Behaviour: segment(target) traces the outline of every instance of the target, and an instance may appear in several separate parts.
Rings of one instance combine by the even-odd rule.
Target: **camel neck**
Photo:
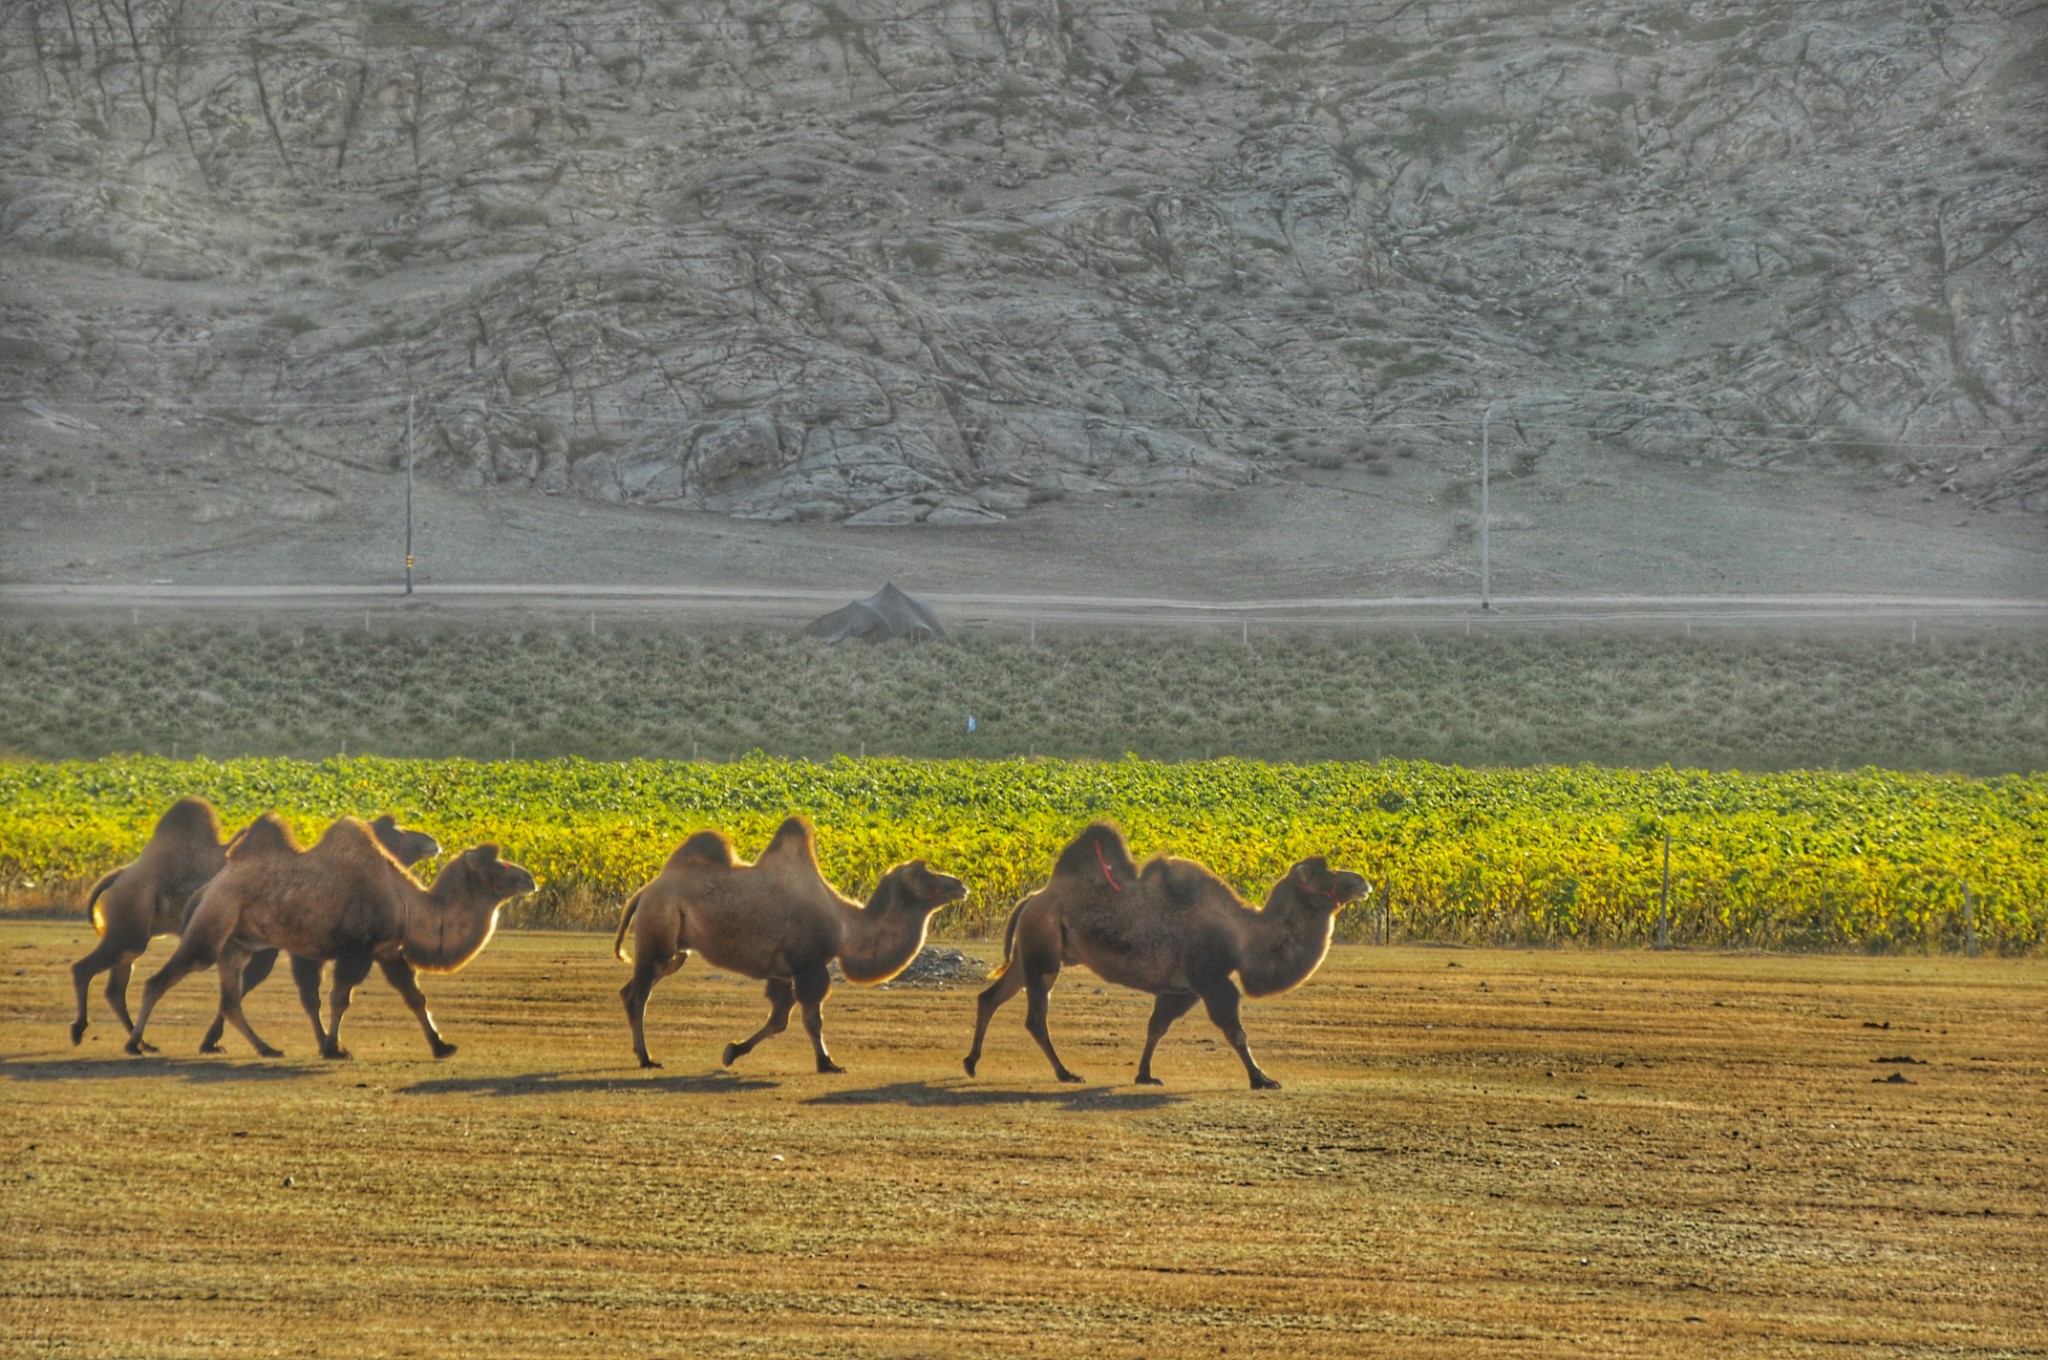
[[[401,887],[404,903],[403,925],[405,957],[418,968],[439,972],[454,972],[482,949],[494,933],[498,916],[495,903],[474,901],[466,876],[457,865],[450,865],[426,892],[409,883]]]
[[[1265,910],[1255,913],[1247,948],[1239,971],[1246,993],[1255,996],[1270,995],[1292,989],[1315,971],[1326,955],[1334,933],[1334,916],[1305,911],[1291,904],[1269,903]]]
[[[882,904],[880,894],[865,907],[848,906],[844,909],[845,933],[839,956],[841,967],[849,981],[863,984],[884,981],[899,971],[916,955],[924,940],[930,914]]]

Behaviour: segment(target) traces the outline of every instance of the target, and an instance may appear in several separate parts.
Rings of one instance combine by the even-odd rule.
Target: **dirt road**
[[[1320,625],[1369,628],[1464,627],[1735,625],[1768,630],[1890,633],[1902,628],[2037,629],[2048,627],[2048,599],[1947,597],[1931,595],[1561,595],[1495,596],[1488,611],[1473,596],[1281,597],[1211,600],[1157,596],[932,592],[923,595],[949,623],[1019,629],[1035,626],[1155,626]],[[837,608],[854,593],[811,587],[740,586],[666,586],[606,583],[421,585],[409,597],[399,588],[337,582],[322,584],[0,584],[0,616],[114,618],[127,611],[133,621],[206,620],[225,622],[261,617],[428,615],[482,621],[576,615],[672,624],[795,621]]]

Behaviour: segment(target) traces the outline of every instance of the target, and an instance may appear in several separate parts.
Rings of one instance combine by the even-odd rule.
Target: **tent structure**
[[[935,612],[924,602],[899,590],[890,583],[878,592],[818,618],[804,628],[806,634],[832,645],[851,637],[870,642],[879,642],[894,638],[938,638],[946,635]]]

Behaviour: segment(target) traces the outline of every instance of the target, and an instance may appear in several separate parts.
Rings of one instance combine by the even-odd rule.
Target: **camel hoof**
[[[721,1065],[729,1068],[741,1054],[742,1051],[737,1043],[728,1043],[722,1052]]]
[[[970,1077],[975,1077],[978,1064],[978,1058],[971,1056],[963,1059],[963,1065],[966,1075]]]
[[[1276,1080],[1261,1073],[1251,1079],[1250,1088],[1256,1090],[1277,1090],[1282,1089],[1282,1084]]]
[[[1165,1084],[1162,1080],[1148,1074],[1140,1074],[1135,1079],[1135,1084],[1142,1086],[1161,1086]]]
[[[1084,1083],[1085,1079],[1080,1075],[1070,1071],[1062,1070],[1056,1074],[1058,1080],[1063,1083],[1074,1084]]]
[[[70,1028],[71,1043],[76,1046],[82,1042],[82,1038],[88,1026],[88,1022],[80,1021],[74,1023]]]
[[[272,1058],[280,1058],[286,1055],[282,1050],[263,1044],[256,1049],[259,1056],[267,1059]]]
[[[345,1049],[337,1047],[330,1049],[323,1049],[322,1054],[323,1059],[346,1061],[352,1060],[352,1053]]]
[[[817,1073],[822,1074],[842,1074],[846,1072],[846,1068],[833,1062],[821,1062],[817,1067]]]
[[[202,1054],[221,1054],[225,1052],[223,1045],[217,1042],[208,1042],[201,1045],[198,1051]]]
[[[145,1046],[136,1040],[132,1039],[124,1047],[124,1051],[130,1055],[141,1056],[145,1051]]]
[[[639,1058],[639,1066],[643,1069],[660,1069],[662,1064],[644,1055]]]
[[[433,1056],[438,1060],[453,1056],[458,1050],[458,1046],[452,1043],[436,1042],[433,1046]]]

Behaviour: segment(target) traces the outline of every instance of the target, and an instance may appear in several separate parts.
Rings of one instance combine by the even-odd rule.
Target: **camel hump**
[[[1084,829],[1062,852],[1055,864],[1054,877],[1079,877],[1087,881],[1104,880],[1120,892],[1138,880],[1138,871],[1122,833],[1110,822],[1096,822]]]
[[[787,818],[777,829],[770,841],[757,860],[756,864],[769,864],[777,861],[792,862],[808,866],[815,872],[816,866],[812,827],[804,817],[794,815]]]
[[[1175,910],[1188,910],[1197,905],[1207,884],[1212,881],[1212,876],[1200,865],[1191,861],[1159,856],[1148,862],[1142,871],[1142,880],[1146,887],[1157,893],[1162,904]]]
[[[368,823],[355,816],[343,816],[332,822],[322,833],[314,848],[330,856],[341,856],[353,859],[367,858],[397,865],[397,861],[390,850],[378,838]]]
[[[274,812],[266,811],[236,834],[227,847],[226,855],[229,860],[239,860],[254,856],[298,852],[300,848],[289,828]]]
[[[730,843],[721,833],[715,830],[701,830],[688,837],[671,855],[665,867],[679,867],[690,865],[731,868],[736,862]]]
[[[219,842],[219,821],[214,808],[204,799],[189,796],[177,800],[160,818],[153,831],[153,837],[183,840],[203,840],[216,846]]]
[[[782,849],[799,849],[808,852],[812,846],[813,832],[810,824],[803,816],[791,815],[779,826],[768,844],[764,854]]]

